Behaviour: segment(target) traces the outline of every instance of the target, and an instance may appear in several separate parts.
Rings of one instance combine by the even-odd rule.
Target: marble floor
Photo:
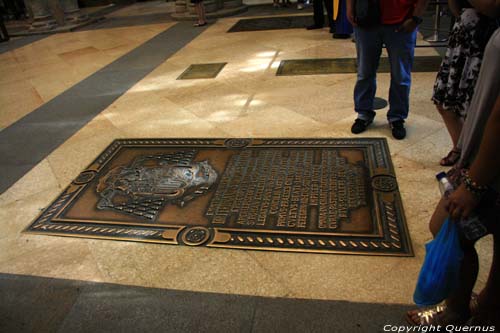
[[[437,163],[452,145],[445,128],[430,99],[435,73],[414,73],[406,140],[394,141],[385,119],[387,109],[379,110],[374,124],[364,137],[387,137],[397,175],[415,255],[410,258],[310,254],[211,249],[30,235],[22,234],[23,229],[115,138],[236,137],[331,138],[352,137],[350,127],[354,118],[352,94],[356,74],[343,74],[277,77],[275,73],[280,61],[287,59],[355,57],[354,44],[349,40],[333,40],[327,29],[310,31],[300,29],[234,33],[225,33],[240,18],[227,18],[218,20],[141,80],[51,153],[0,196],[0,273],[187,291],[311,300],[343,301],[395,305],[411,305],[415,283],[424,255],[424,243],[431,239],[427,224],[439,194],[434,175],[442,169]],[[4,129],[90,75],[176,23],[160,24],[58,34],[0,55],[0,129]],[[216,79],[175,80],[190,64],[228,62]],[[492,238],[486,237],[477,246],[480,253],[481,269],[476,289],[484,284],[491,259]],[[379,74],[377,96],[387,98],[390,74]],[[438,52],[432,48],[417,48],[416,55],[434,55]]]
[[[103,67],[134,49],[145,41],[172,25],[171,23],[135,27],[134,29],[121,28],[85,31],[53,35],[24,47],[0,54],[0,99],[2,103],[2,113],[0,117],[0,129],[5,128]]]

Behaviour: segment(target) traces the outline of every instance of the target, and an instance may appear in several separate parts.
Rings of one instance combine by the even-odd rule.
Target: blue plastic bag
[[[463,252],[460,246],[458,230],[456,224],[446,219],[435,239],[426,244],[426,255],[419,276],[414,294],[414,302],[419,306],[425,306],[437,304],[442,301],[457,287],[461,262],[463,258]]]

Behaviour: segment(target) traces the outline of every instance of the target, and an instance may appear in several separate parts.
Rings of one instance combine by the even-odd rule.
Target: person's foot
[[[404,126],[404,120],[398,120],[390,123],[390,125],[392,129],[392,134],[395,139],[400,140],[404,139],[406,136],[406,130]]]
[[[406,321],[411,324],[418,325],[434,316],[442,313],[447,310],[447,305],[445,303],[428,308],[411,310],[406,313]],[[478,294],[472,292],[469,304],[469,311],[472,318],[479,315],[480,312],[478,300]],[[466,314],[465,318],[469,316]],[[453,312],[449,312],[449,314]]]
[[[351,128],[351,132],[354,134],[359,134],[365,131],[368,126],[372,123],[372,120],[367,121],[362,119],[357,118]]]
[[[440,164],[442,166],[452,166],[456,164],[460,158],[461,154],[461,152],[459,149],[455,148],[453,148],[447,155],[441,159]]]
[[[321,29],[324,27],[319,25],[313,24],[313,25],[307,26],[306,29],[309,30]]]
[[[206,20],[205,22],[199,22],[194,24],[193,26],[196,27],[201,27],[207,25],[207,24]]]
[[[297,4],[297,9],[300,10],[304,9],[304,7],[305,9],[304,4],[300,3]]]
[[[470,314],[465,314],[461,315],[454,312],[444,305],[440,305],[425,309],[419,309],[408,311],[406,314],[406,320],[410,325],[417,326],[429,326],[433,325],[435,326],[439,325],[443,326],[452,325],[461,325],[465,324],[470,317]]]
[[[335,28],[334,27],[330,27],[329,32],[333,34],[334,32],[335,34]]]

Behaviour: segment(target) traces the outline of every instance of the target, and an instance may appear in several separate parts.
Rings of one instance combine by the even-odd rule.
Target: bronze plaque
[[[356,58],[327,58],[323,59],[309,59],[287,60],[281,61],[276,74],[278,76],[307,75],[335,74],[344,73],[357,73],[357,65]],[[438,56],[420,56],[414,58],[412,72],[437,72],[441,64],[442,58]],[[380,62],[377,73],[390,73],[390,65],[387,57],[380,58]]]
[[[292,16],[285,16],[265,17],[245,19],[240,20],[227,31],[228,33],[237,32],[260,31],[270,30],[293,29],[303,29],[310,25],[313,20],[313,15],[294,15]]]
[[[64,190],[62,194],[27,228],[26,232],[69,236],[228,248],[304,252],[410,256],[413,254],[397,184],[386,139],[363,138],[359,139],[130,139],[116,140]]]
[[[206,64],[194,64],[189,66],[177,79],[178,80],[200,79],[204,79],[215,78],[220,73],[227,63],[210,63]]]

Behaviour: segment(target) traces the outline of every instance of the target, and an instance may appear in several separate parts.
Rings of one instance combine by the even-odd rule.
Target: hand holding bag
[[[459,273],[463,256],[463,251],[460,246],[458,230],[456,224],[447,219],[442,226],[435,239],[426,244],[426,255],[419,276],[414,294],[414,302],[419,306],[425,306],[437,304],[444,300],[458,285]]]

